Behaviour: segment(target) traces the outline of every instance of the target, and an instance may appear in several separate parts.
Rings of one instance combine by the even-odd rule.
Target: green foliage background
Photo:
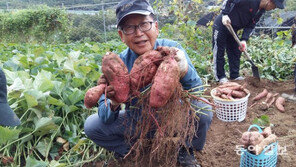
[[[75,43],[52,45],[54,44],[0,44],[0,66],[6,74],[9,94],[8,97],[9,104],[16,114],[20,117],[22,124],[16,129],[9,128],[0,126],[0,159],[13,157],[14,161],[13,165],[28,166],[35,164],[42,166],[66,166],[83,164],[91,161],[95,159],[105,159],[108,154],[104,149],[96,147],[94,143],[87,139],[83,132],[83,123],[90,114],[98,112],[96,107],[88,111],[84,106],[83,101],[85,92],[94,85],[101,74],[100,67],[101,57],[108,51],[119,53],[126,47],[118,41],[110,41],[110,43]],[[58,136],[67,141],[70,149],[63,149],[63,144],[57,141]],[[7,165],[0,161],[0,166]]]
[[[66,41],[67,39],[68,31],[67,33],[69,27],[67,27],[69,21],[66,13],[62,10],[46,7],[48,6],[39,6],[34,9],[27,9],[11,12],[0,12],[0,41],[3,42],[33,42],[31,41],[45,42]]]

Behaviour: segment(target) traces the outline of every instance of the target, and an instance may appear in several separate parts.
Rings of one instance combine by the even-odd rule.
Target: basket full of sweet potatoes
[[[240,163],[240,167],[256,166],[261,167],[269,166],[271,167],[276,166],[277,160],[277,136],[271,132],[271,127],[266,127],[262,130],[258,125],[254,124],[249,127],[248,131],[244,132],[241,137],[240,141],[243,147],[241,157]],[[257,130],[251,130],[255,128],[257,128]]]
[[[211,90],[211,97],[212,95],[214,101],[216,114],[217,116],[220,120],[228,122],[239,121],[239,122],[245,119],[246,115],[248,100],[249,95],[250,97],[250,93],[245,87],[245,86],[235,82],[228,82],[215,88]]]

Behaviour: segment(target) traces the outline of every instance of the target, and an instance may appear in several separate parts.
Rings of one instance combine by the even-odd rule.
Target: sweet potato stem
[[[199,113],[207,116],[209,115],[205,113],[200,111],[201,110],[206,110],[206,108],[200,108],[197,110],[193,107],[197,107],[197,106],[191,103],[192,106],[190,107],[192,111],[193,110],[195,113]],[[208,111],[210,111],[209,109]]]
[[[212,106],[216,107],[216,105],[210,102],[205,100],[200,97],[198,97],[194,95],[193,96],[190,92],[189,95],[190,96],[194,98],[194,99],[199,100],[203,102]]]

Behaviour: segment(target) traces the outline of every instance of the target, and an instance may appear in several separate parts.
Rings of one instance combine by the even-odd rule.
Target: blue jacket
[[[265,10],[261,9],[260,11],[259,7],[260,3],[261,0],[225,0],[222,7],[222,11],[221,14],[224,15],[228,15],[231,21],[232,26],[235,30],[244,29],[241,39],[242,40],[248,40],[250,35],[254,29],[256,24],[265,11]]]
[[[198,75],[196,70],[192,64],[191,61],[186,52],[179,43],[170,40],[164,39],[157,39],[154,48],[155,49],[159,46],[164,46],[175,47],[180,49],[183,50],[186,56],[188,63],[188,71],[184,77],[180,80],[180,82],[185,90],[187,90],[197,86],[201,86],[202,85],[202,81]],[[116,111],[111,111],[110,106],[110,102],[111,101],[107,100],[107,107],[105,104],[105,95],[102,95],[102,96],[99,101],[99,106],[98,113],[100,118],[106,123],[111,123],[115,121],[118,115],[119,111],[119,109]],[[131,49],[128,48],[125,50],[119,55],[127,67],[129,72],[130,72],[133,66],[135,60],[137,59],[139,55],[138,55],[131,50]],[[131,112],[135,112],[140,113],[140,109],[136,111],[135,109],[131,109],[128,107],[136,103],[137,99],[135,99],[130,102],[126,102],[126,111]],[[136,117],[140,115],[136,114]],[[135,114],[131,114],[129,115],[133,115]]]

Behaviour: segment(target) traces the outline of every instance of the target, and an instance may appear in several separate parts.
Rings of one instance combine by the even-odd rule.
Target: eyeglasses
[[[127,25],[123,27],[121,27],[121,31],[122,30],[124,34],[129,35],[135,33],[137,27],[140,31],[144,32],[149,31],[152,27],[152,23],[154,23],[153,21],[149,21],[147,22],[143,22],[137,25]]]

